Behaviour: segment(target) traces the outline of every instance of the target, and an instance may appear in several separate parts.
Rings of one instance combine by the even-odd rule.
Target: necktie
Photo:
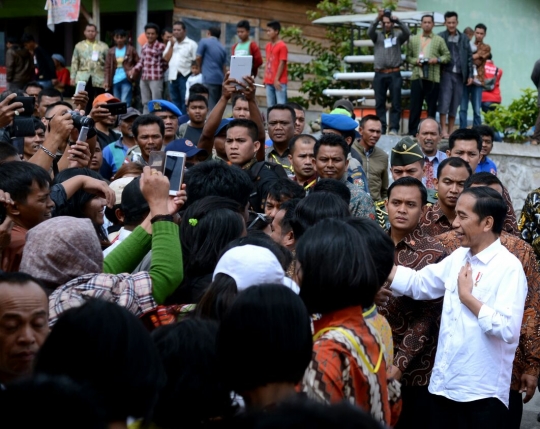
[[[434,175],[434,163],[432,159],[431,161],[427,158],[425,158],[424,173],[424,177],[426,178],[426,182],[425,184],[427,189],[434,189],[434,181],[433,183]]]

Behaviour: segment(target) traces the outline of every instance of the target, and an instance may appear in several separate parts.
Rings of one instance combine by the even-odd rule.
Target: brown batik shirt
[[[528,243],[503,230],[500,237],[501,244],[521,261],[527,280],[528,289],[519,341],[513,365],[511,383],[511,390],[519,390],[521,375],[525,374],[538,377],[540,373],[540,273],[536,261],[534,250]],[[450,253],[462,246],[454,231],[450,231],[437,237]]]
[[[387,319],[392,329],[394,345],[394,364],[402,373],[401,383],[405,386],[428,386],[435,358],[441,318],[443,298],[427,301],[417,300],[404,296],[396,297],[392,295],[386,305],[378,307],[378,311]],[[394,261],[396,265],[400,265],[417,270],[421,269],[430,264],[438,263],[447,256],[447,252],[438,240],[423,233],[422,229],[418,226],[415,230],[404,238],[396,245]]]
[[[434,237],[448,231],[452,230],[452,225],[442,210],[442,209],[438,202],[430,207],[428,207],[421,217],[419,225],[422,230],[424,235]]]

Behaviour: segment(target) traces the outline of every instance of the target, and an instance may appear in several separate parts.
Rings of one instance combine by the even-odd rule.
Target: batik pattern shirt
[[[405,386],[428,386],[435,358],[443,302],[442,298],[425,301],[415,300],[405,296],[392,296],[386,305],[379,307],[379,311],[388,321],[392,328],[394,344],[394,364],[402,373],[401,383]],[[395,264],[418,270],[430,264],[438,263],[446,257],[448,253],[437,239],[425,235],[418,226],[413,232],[409,234],[397,244],[394,259]]]
[[[424,235],[434,237],[448,231],[452,230],[452,225],[442,210],[438,202],[434,206],[428,207],[421,217],[419,225],[422,230]]]
[[[371,371],[376,367],[382,355],[382,343],[375,329],[366,323],[362,315],[363,309],[358,305],[322,315],[321,319],[313,321],[315,334],[326,328],[340,328],[346,330],[360,348],[364,356],[359,356],[352,341],[340,331],[333,329],[327,331],[314,341],[312,359],[304,375],[302,383],[302,389],[311,399],[324,403],[337,403],[344,400],[351,404],[358,406],[374,417],[378,421],[390,426],[392,420],[386,372],[386,365],[383,358],[376,372]]]
[[[76,82],[81,81],[88,82],[91,76],[93,86],[103,88],[105,83],[105,66],[106,58],[109,46],[103,42],[99,41],[92,43],[86,40],[76,44],[73,52],[71,68],[71,75]]]
[[[521,212],[519,223],[520,237],[531,245],[536,255],[536,259],[540,265],[540,188],[538,188],[528,194]]]
[[[525,304],[524,313],[519,342],[512,368],[511,390],[519,390],[521,374],[526,374],[538,377],[540,373],[540,274],[532,247],[521,239],[503,231],[500,237],[500,243],[521,262],[527,281],[528,292]],[[461,246],[455,231],[450,231],[437,237],[450,253]]]

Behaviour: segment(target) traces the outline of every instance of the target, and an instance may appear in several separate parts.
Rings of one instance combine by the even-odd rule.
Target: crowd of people
[[[534,396],[540,372],[540,190],[532,191],[518,220],[507,188],[497,176],[496,164],[489,158],[495,133],[486,125],[448,129],[431,117],[419,121],[411,136],[403,136],[388,154],[377,145],[386,127],[381,114],[356,119],[352,102],[338,99],[330,113],[322,113],[320,136],[307,132],[303,107],[286,101],[286,65],[277,22],[268,23],[272,77],[265,83],[271,103],[263,116],[257,102],[255,74],[264,63],[255,43],[249,39],[249,22],[240,21],[237,28],[240,41],[232,50],[254,56],[252,75],[234,80],[217,60],[222,55],[214,28],[199,46],[185,36],[185,24],[176,21],[166,44],[158,41],[159,27],[148,23],[141,57],[127,44],[125,32],[117,30],[113,49],[97,40],[93,24],[86,27],[87,40],[76,45],[71,79],[88,83],[69,100],[53,85],[43,86],[43,79],[0,94],[0,402],[6,427],[156,428],[171,429],[180,427],[301,428],[520,428],[523,404]],[[432,49],[440,49],[445,61],[464,73],[456,58],[471,47],[456,30],[457,15],[446,14],[450,48],[427,33]],[[163,168],[152,163],[158,153],[181,152],[186,156],[184,181],[174,190]],[[143,113],[130,105],[122,115],[112,115],[106,104],[126,101],[139,72],[141,91],[146,96]],[[17,96],[35,96],[35,107],[29,118]],[[166,63],[170,98],[164,98],[162,81]],[[409,41],[410,50],[427,47],[421,38]],[[451,77],[452,84],[465,86],[469,75]],[[20,120],[35,131],[21,136]],[[432,26],[433,18],[422,18],[424,32]],[[440,146],[445,132],[449,133],[447,149]],[[394,32],[381,12],[386,31]],[[390,48],[404,39],[391,37]],[[20,413],[22,402],[31,412]],[[194,82],[202,69],[203,81]]]

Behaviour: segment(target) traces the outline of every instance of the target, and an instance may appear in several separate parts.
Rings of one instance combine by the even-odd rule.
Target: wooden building
[[[233,44],[237,42],[236,33],[236,24],[243,19],[250,21],[252,38],[259,44],[264,59],[265,55],[265,46],[269,41],[265,31],[267,22],[274,20],[280,21],[282,27],[297,26],[303,30],[305,36],[323,41],[325,37],[325,29],[311,24],[307,17],[306,11],[315,10],[318,0],[204,0],[190,1],[176,0],[173,14],[174,20],[181,20],[185,22],[188,29],[188,36],[197,41],[204,37],[208,27],[217,25],[221,27],[221,40],[229,53]],[[311,58],[304,53],[300,47],[289,44],[289,62],[308,62]],[[299,82],[289,82],[288,89],[289,97],[302,95],[298,93]],[[266,105],[264,89],[258,89],[257,95],[262,106]],[[258,81],[261,81],[264,74],[264,68],[260,68]]]

